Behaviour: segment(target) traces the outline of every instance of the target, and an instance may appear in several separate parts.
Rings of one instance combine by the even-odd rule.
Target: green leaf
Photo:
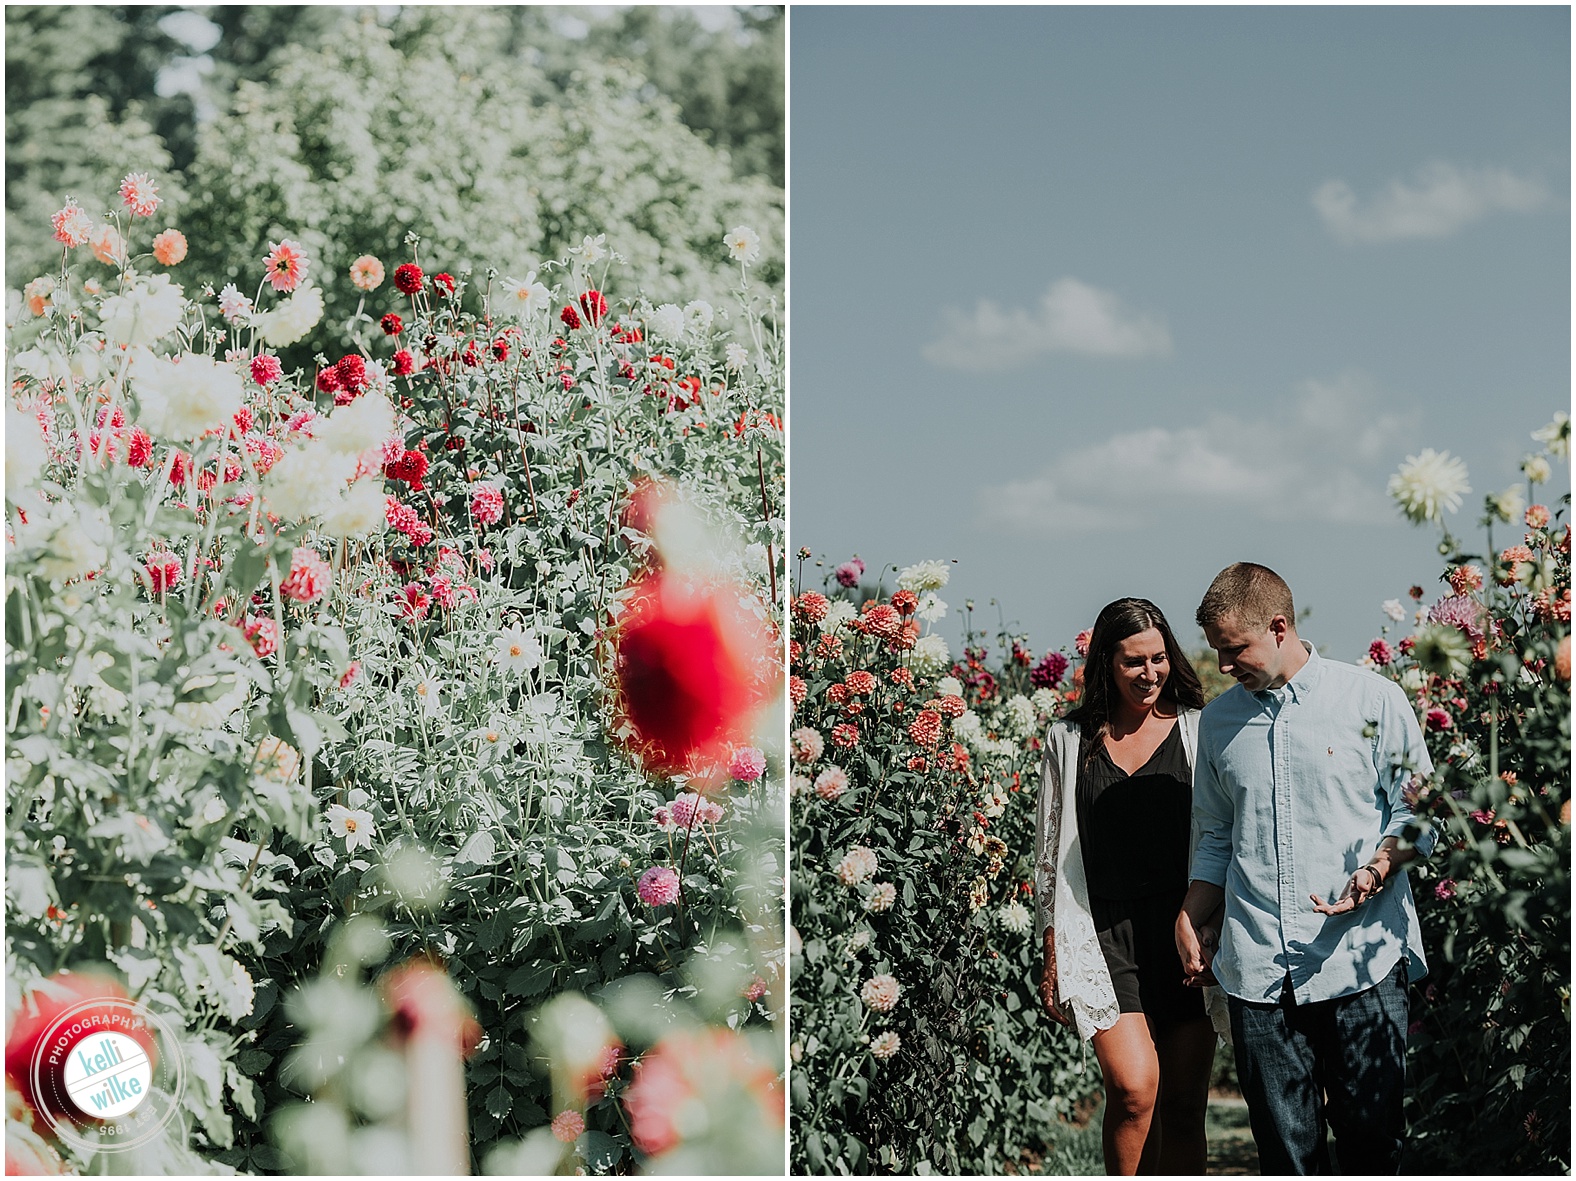
[[[514,1105],[513,1095],[507,1087],[500,1085],[488,1093],[485,1102],[486,1109],[492,1116],[500,1121],[508,1116]]]
[[[585,1159],[589,1170],[598,1174],[608,1172],[623,1158],[624,1152],[623,1146],[607,1133],[595,1130],[588,1130],[578,1139],[577,1148]]]

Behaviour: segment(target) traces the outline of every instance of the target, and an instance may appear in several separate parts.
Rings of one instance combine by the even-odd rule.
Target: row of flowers
[[[354,1139],[390,1131],[390,1111],[347,1098],[342,1079],[301,1075],[297,1037],[350,1037],[378,1062],[387,995],[311,983],[345,949],[347,915],[376,916],[378,955],[352,955],[364,969],[412,955],[443,963],[478,1026],[465,1067],[475,1161],[551,1126],[598,1172],[670,1153],[707,1153],[707,1135],[630,1135],[631,1114],[684,1103],[679,1083],[610,1086],[602,1100],[565,1107],[522,1049],[529,1014],[546,999],[648,974],[677,985],[705,961],[739,981],[692,1019],[740,1029],[666,1051],[685,1077],[743,1050],[743,1029],[776,1019],[782,964],[780,826],[771,825],[782,525],[781,342],[748,277],[759,241],[741,226],[719,248],[740,267],[738,306],[612,304],[618,255],[599,237],[497,289],[424,266],[418,254],[394,267],[363,256],[345,278],[364,300],[351,329],[364,347],[334,360],[289,352],[322,327],[313,260],[289,237],[270,245],[253,298],[229,284],[194,301],[167,273],[144,274],[136,226],[159,208],[155,182],[136,173],[123,184],[124,209],[97,222],[71,202],[55,218],[63,269],[30,285],[12,312],[12,400],[7,412],[8,672],[14,686],[7,890],[9,961],[24,995],[58,971],[113,965],[131,996],[174,1018],[181,1055],[202,1082],[184,1093],[195,1139],[164,1143],[164,1169],[303,1167],[316,1139],[289,1130],[332,1109]],[[73,257],[113,230],[110,279]],[[183,261],[172,229],[155,236],[150,261],[170,269]],[[759,1091],[753,1127],[782,1127],[768,1088]],[[779,1068],[758,1046],[747,1053],[770,1078]]]
[[[930,560],[896,571],[891,595],[866,590],[864,563],[855,558],[831,570],[825,592],[803,589],[791,603],[790,692],[796,715],[790,736],[793,959],[794,1168],[812,1171],[998,1171],[1040,1145],[1053,1113],[1069,1114],[1091,1087],[1072,1054],[1037,1016],[1031,971],[1033,795],[1040,732],[1080,692],[1080,672],[1060,650],[1035,663],[1023,642],[1005,636],[998,656],[970,631],[957,657],[935,627],[951,610],[939,596],[951,576],[949,564]]]

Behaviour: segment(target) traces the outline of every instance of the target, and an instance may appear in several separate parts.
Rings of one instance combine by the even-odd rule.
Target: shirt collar
[[[1283,701],[1287,699],[1300,703],[1305,701],[1307,695],[1316,684],[1322,674],[1322,661],[1312,644],[1299,638],[1300,642],[1307,653],[1308,658],[1302,668],[1282,687],[1263,691],[1263,696],[1276,701]]]

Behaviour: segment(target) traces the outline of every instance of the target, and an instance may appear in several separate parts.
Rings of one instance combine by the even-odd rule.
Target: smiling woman
[[[1160,611],[1145,599],[1122,599],[1103,608],[1089,636],[1082,700],[1049,732],[1040,790],[1036,893],[1043,950],[1042,1000],[1050,1016],[1093,1042],[1106,1090],[1103,1143],[1108,1172],[1202,1173],[1205,1161],[1204,1108],[1215,1043],[1200,979],[1186,984],[1172,933],[1187,885],[1192,840],[1191,787],[1202,687]],[[1204,928],[1218,931],[1218,918]]]

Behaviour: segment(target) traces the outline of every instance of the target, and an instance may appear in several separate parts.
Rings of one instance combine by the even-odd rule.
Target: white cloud
[[[1419,170],[1410,183],[1397,179],[1363,204],[1344,180],[1328,180],[1313,193],[1312,202],[1331,235],[1343,244],[1386,242],[1409,238],[1449,237],[1470,223],[1497,211],[1528,213],[1549,204],[1550,196],[1544,185],[1534,179],[1519,177],[1504,169],[1460,169],[1448,163],[1435,161]]]
[[[990,300],[981,299],[972,313],[949,307],[943,311],[943,329],[922,351],[923,357],[937,365],[968,370],[1003,370],[1022,366],[1047,353],[1068,352],[1099,356],[1137,356],[1170,353],[1171,339],[1163,318],[1127,312],[1116,295],[1066,277],[1053,282],[1034,309],[1005,309]]]
[[[1270,416],[1252,420],[1216,413],[1200,424],[1178,428],[1156,426],[1118,434],[1092,446],[1060,454],[1036,476],[978,490],[979,523],[1010,533],[1049,536],[1152,528],[1161,522],[1185,529],[1206,516],[1243,522],[1329,522],[1391,524],[1398,520],[1384,490],[1388,469],[1416,421],[1416,415],[1376,411],[1377,391],[1361,375],[1346,375],[1331,382],[1307,381]]]

